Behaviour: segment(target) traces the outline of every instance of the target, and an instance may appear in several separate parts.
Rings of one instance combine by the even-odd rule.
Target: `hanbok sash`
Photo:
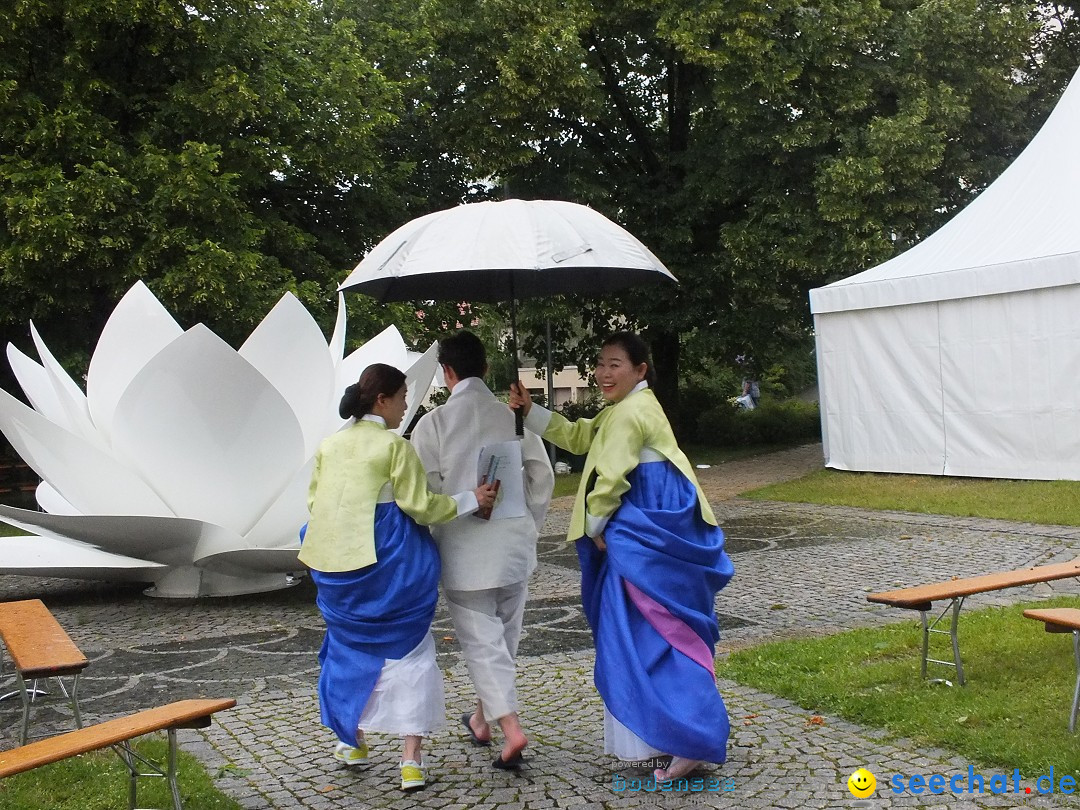
[[[733,576],[732,562],[725,552],[723,531],[701,520],[696,489],[674,465],[664,461],[640,464],[629,475],[630,489],[604,530],[607,552],[600,552],[587,536],[577,542],[582,574],[582,599],[596,646],[595,683],[609,711],[632,732],[653,747],[674,755],[717,763],[725,761],[729,727],[726,708],[716,688],[712,654],[719,635],[714,607],[715,595]]]

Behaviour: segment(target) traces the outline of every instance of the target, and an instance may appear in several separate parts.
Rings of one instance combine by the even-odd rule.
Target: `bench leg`
[[[1080,631],[1073,630],[1074,659],[1077,667],[1077,676],[1070,716],[1069,727],[1070,734],[1075,731],[1078,711],[1080,707]]]
[[[37,679],[34,680],[28,689],[25,679],[20,675],[18,678],[22,703],[22,715],[20,735],[20,745],[26,745],[29,738],[29,719],[31,704],[37,695],[42,695],[47,693],[37,688]]]
[[[22,717],[20,735],[20,745],[26,745],[30,738],[29,731],[29,718],[31,707],[36,697],[50,694],[48,692],[38,687],[38,679],[33,679],[29,687],[21,675],[17,675],[20,690],[0,695],[0,701],[20,694],[22,702]],[[72,707],[76,727],[81,729],[83,725],[78,700],[79,673],[75,673],[70,694],[63,681],[58,675],[55,679],[65,697],[69,699]]]
[[[957,672],[957,680],[960,686],[965,685],[965,680],[957,632],[960,612],[965,597],[952,598],[949,606],[930,622],[927,610],[920,611],[923,632],[922,639],[922,650],[921,673],[923,679],[927,677],[928,663],[934,663],[954,667]],[[929,658],[929,637],[934,633],[950,636],[953,657],[952,661]],[[949,632],[937,629],[937,625],[945,618],[946,614],[951,614]],[[935,678],[930,682],[941,682],[952,685],[947,679]]]
[[[132,741],[112,746],[128,768],[129,777],[128,804],[129,810],[136,810],[138,781],[139,777],[164,777],[168,783],[174,810],[183,810],[181,797],[178,784],[177,754],[178,748],[177,731],[174,727],[167,730],[168,742],[167,760],[164,769],[157,763],[151,761],[134,750]],[[144,764],[151,771],[141,772],[138,763]]]
[[[182,810],[182,804],[177,779],[177,730],[171,727],[168,731],[168,744],[169,742],[167,769],[167,778],[172,796],[174,806],[174,810]]]

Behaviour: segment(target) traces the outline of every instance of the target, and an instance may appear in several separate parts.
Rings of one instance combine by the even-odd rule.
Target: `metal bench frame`
[[[0,701],[20,695],[22,704],[22,715],[20,731],[20,745],[25,745],[29,740],[51,735],[47,733],[29,735],[29,723],[31,706],[35,701],[36,697],[49,694],[38,686],[39,678],[32,678],[28,688],[27,681],[18,670],[13,666],[19,689],[0,695]],[[81,729],[83,725],[78,702],[78,691],[80,672],[75,672],[72,676],[72,683],[70,692],[64,683],[61,675],[52,676],[57,683],[62,693],[72,707],[76,727]],[[0,681],[2,678],[4,653],[0,648]]]
[[[1070,625],[1059,623],[1049,616],[1039,615],[1042,611],[1038,609],[1024,610],[1024,616],[1033,619],[1043,622],[1046,632],[1055,633],[1071,633],[1073,642],[1073,652],[1077,675],[1071,707],[1068,727],[1069,733],[1075,733],[1078,713],[1080,710],[1080,629]]]
[[[957,632],[960,613],[966,596],[953,597],[949,604],[932,621],[928,621],[928,615],[931,611],[930,605],[919,607],[923,632],[922,645],[921,676],[927,679],[929,663],[953,667],[956,671],[957,683],[961,686],[966,685]],[[953,661],[929,658],[929,640],[931,634],[948,635],[951,642]],[[947,615],[950,616],[948,631],[936,627]],[[952,687],[952,682],[944,678],[931,678],[930,683],[942,683]]]
[[[128,810],[136,810],[138,783],[138,778],[164,778],[168,784],[174,810],[183,810],[177,777],[177,754],[178,750],[177,727],[167,728],[168,746],[168,754],[164,766],[142,755],[134,749],[133,739],[110,746],[118,755],[127,767],[129,776],[128,785]],[[209,716],[202,724],[184,724],[184,728],[206,727],[210,725]],[[144,771],[140,770],[139,763],[150,770]]]

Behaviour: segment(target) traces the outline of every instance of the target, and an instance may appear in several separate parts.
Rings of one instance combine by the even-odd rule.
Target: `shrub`
[[[698,415],[697,424],[697,440],[703,444],[717,446],[745,446],[757,444],[788,444],[801,441],[820,440],[820,418],[818,404],[794,400],[763,400],[758,409],[746,410],[725,402]]]
[[[580,402],[567,402],[555,410],[570,421],[574,421],[581,418],[593,418],[602,410],[606,403],[602,396],[597,391],[592,391]],[[574,455],[561,448],[556,447],[556,460],[563,461],[569,464],[572,472],[581,472],[584,467],[585,455]]]
[[[591,391],[581,402],[567,402],[555,410],[571,422],[581,418],[593,418],[602,410],[606,403],[602,396],[595,391]]]

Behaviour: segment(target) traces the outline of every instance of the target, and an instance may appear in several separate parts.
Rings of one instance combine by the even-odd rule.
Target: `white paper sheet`
[[[477,479],[480,484],[489,479],[499,481],[499,488],[491,516],[492,520],[522,517],[526,514],[523,473],[523,465],[520,440],[513,440],[484,446],[479,454]]]

